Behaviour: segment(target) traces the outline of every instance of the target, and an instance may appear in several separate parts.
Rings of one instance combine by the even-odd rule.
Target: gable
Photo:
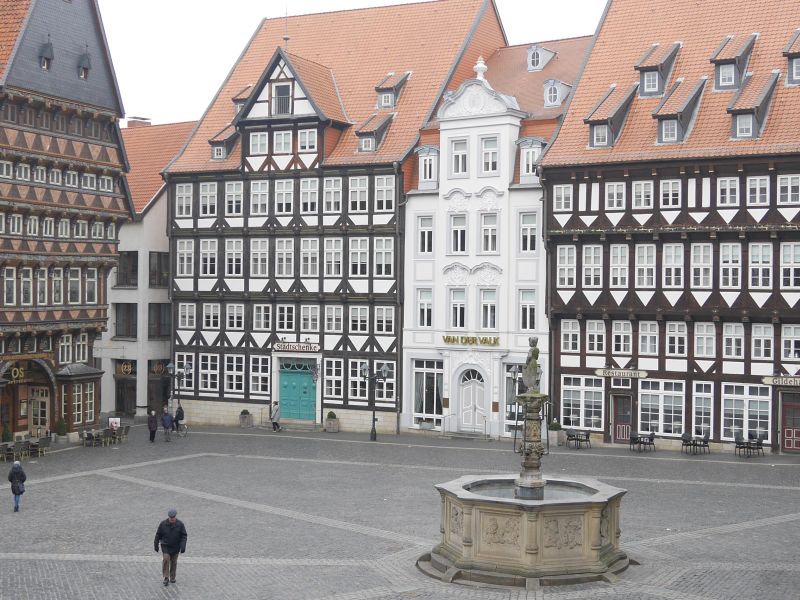
[[[256,97],[250,104],[244,117],[245,120],[263,118],[280,115],[282,110],[289,108],[290,112],[286,115],[299,116],[315,115],[322,118],[314,108],[292,69],[283,58],[279,58],[262,82],[261,90],[255,90]],[[287,97],[291,100],[282,100]]]
[[[519,111],[517,101],[513,97],[498,93],[489,87],[484,80],[471,80],[464,83],[456,93],[448,92],[444,97],[442,106],[438,113],[438,119],[442,121],[466,117],[496,115],[503,114],[509,111]]]

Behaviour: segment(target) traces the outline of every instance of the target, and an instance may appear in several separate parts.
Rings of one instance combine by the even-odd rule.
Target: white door
[[[32,437],[40,437],[44,435],[45,431],[49,429],[48,417],[49,389],[45,387],[29,387],[29,430]]]
[[[485,427],[486,407],[484,392],[484,380],[481,374],[477,370],[471,369],[464,372],[460,379],[461,413],[461,420],[460,429],[467,431],[483,431]]]

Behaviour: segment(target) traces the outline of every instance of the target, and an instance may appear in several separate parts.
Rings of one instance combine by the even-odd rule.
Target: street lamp
[[[167,404],[171,410],[171,403],[174,393],[174,385],[175,367],[174,363],[170,361],[166,367],[167,371],[169,375],[170,383],[170,392]]]
[[[183,369],[176,370],[174,365],[171,361],[166,368],[170,378],[170,396],[168,404],[170,412],[172,412],[171,402],[175,394],[175,388],[177,384],[177,393],[180,394],[180,392],[184,378],[189,378],[192,374],[192,368],[190,363],[185,364]]]
[[[391,371],[385,362],[379,372],[371,375],[367,362],[363,362],[361,369],[361,375],[367,383],[369,398],[372,408],[372,425],[370,433],[370,441],[376,441],[377,437],[376,429],[375,402],[375,386],[378,381],[385,381],[388,377]]]

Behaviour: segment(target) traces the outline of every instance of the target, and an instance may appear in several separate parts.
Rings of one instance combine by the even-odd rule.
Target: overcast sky
[[[133,2],[117,0],[99,0],[106,30],[127,116],[148,117],[156,124],[199,119],[262,18],[283,17],[287,8],[290,15],[403,3],[396,0],[141,0]],[[605,0],[496,0],[510,45],[593,34],[605,5]]]

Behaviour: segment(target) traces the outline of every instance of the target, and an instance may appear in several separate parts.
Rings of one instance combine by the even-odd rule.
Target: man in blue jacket
[[[159,552],[159,543],[163,554],[162,565],[163,586],[168,586],[170,582],[175,583],[178,555],[185,552],[188,537],[186,529],[182,521],[178,520],[176,509],[169,509],[168,517],[159,524],[154,541],[154,551]]]
[[[168,408],[166,406],[161,418],[161,423],[164,429],[164,433],[165,441],[170,442],[170,432],[172,428],[173,424],[173,416],[169,412]]]

